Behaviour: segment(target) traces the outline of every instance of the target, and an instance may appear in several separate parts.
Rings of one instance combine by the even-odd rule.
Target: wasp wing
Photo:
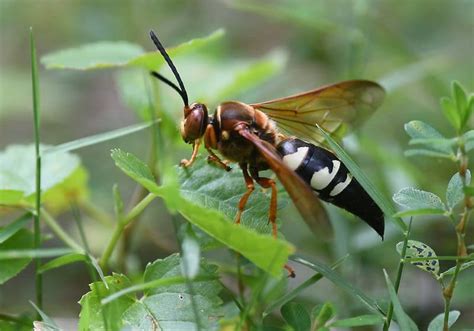
[[[306,223],[315,234],[323,240],[326,240],[331,237],[332,229],[326,212],[320,201],[308,185],[293,171],[284,164],[280,156],[271,144],[261,139],[246,129],[238,130],[240,135],[253,144],[265,159],[270,167],[275,173],[286,190]]]
[[[317,124],[331,135],[340,139],[350,127],[358,125],[370,116],[382,102],[385,94],[384,89],[377,83],[365,80],[351,80],[325,86],[314,90],[291,96],[260,103],[251,104],[251,106],[265,113],[275,121],[287,133],[317,144],[323,144],[324,138],[317,128]]]

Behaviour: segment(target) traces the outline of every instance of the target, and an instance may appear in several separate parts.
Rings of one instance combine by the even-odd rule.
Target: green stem
[[[136,218],[156,197],[153,193],[149,193],[146,197],[141,200],[137,205],[132,208],[128,214],[124,217],[119,219],[115,226],[114,231],[103,253],[99,264],[104,271],[116,245],[126,226]]]
[[[39,144],[40,146],[40,110],[38,78],[38,72],[36,56],[36,50],[32,27],[30,27],[30,41],[31,59],[32,81],[33,104],[34,126],[35,141],[36,173],[35,171],[36,182],[35,195],[36,193],[35,206],[36,212],[34,216],[34,249],[40,248],[41,244],[40,210],[41,206],[41,158]],[[35,280],[36,302],[37,306],[41,309],[43,300],[42,295],[42,274],[37,271],[41,265],[41,258],[35,258]],[[37,318],[41,321],[41,316],[37,313]]]
[[[397,270],[397,274],[396,279],[394,284],[395,292],[398,293],[398,291],[400,284],[404,266],[404,262],[410,233],[412,221],[412,219],[411,218],[408,226],[407,231],[404,232],[404,240],[401,255],[400,261]],[[384,324],[383,330],[386,331],[389,329],[393,315],[393,311],[394,307],[392,302],[390,302],[387,313],[386,320]]]
[[[63,241],[66,245],[79,252],[84,252],[84,248],[80,245],[64,231],[57,221],[43,208],[41,208],[41,211],[42,217],[44,221],[48,226],[56,235],[57,237]]]
[[[443,289],[443,297],[445,301],[444,312],[443,331],[449,331],[449,315],[452,297],[455,289],[458,276],[464,262],[463,258],[467,256],[467,251],[465,241],[465,235],[472,207],[473,207],[469,196],[464,195],[464,210],[459,223],[455,226],[457,241],[457,255],[459,258],[457,259],[454,273],[448,286]],[[462,180],[463,188],[464,189],[469,185],[466,175],[468,171],[468,162],[469,160],[464,146],[462,143],[459,147],[459,152],[460,156],[459,161],[459,174]],[[458,140],[462,142],[462,139]]]

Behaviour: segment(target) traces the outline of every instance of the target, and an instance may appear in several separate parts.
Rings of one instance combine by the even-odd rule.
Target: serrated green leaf
[[[425,244],[421,242],[413,240],[408,240],[405,258],[433,258],[433,259],[421,261],[411,261],[410,263],[415,266],[423,270],[428,272],[438,278],[440,265],[435,252],[432,248]],[[403,242],[399,242],[396,246],[396,250],[400,255],[402,254]]]
[[[464,199],[464,186],[463,181],[459,173],[455,173],[449,181],[446,193],[446,199],[448,208],[451,209],[455,207],[458,203]],[[467,170],[466,175],[466,184],[469,185],[471,180],[471,174],[469,170]]]
[[[218,319],[223,315],[221,307],[223,301],[217,296],[222,288],[218,280],[211,280],[200,282],[192,282],[192,289],[186,284],[178,284],[144,289],[145,296],[130,307],[123,315],[124,324],[140,330],[150,330],[156,328],[165,330],[170,329],[182,330],[197,329],[197,322],[201,328],[206,330],[216,328]],[[170,278],[178,276],[184,276],[181,269],[181,260],[178,254],[174,254],[162,260],[158,260],[147,266],[144,275],[145,282]],[[217,267],[209,264],[201,258],[200,267],[200,275],[217,276]],[[197,317],[193,308],[193,301],[197,308]]]
[[[85,70],[129,66],[137,66],[145,68],[149,70],[156,70],[164,63],[164,59],[156,52],[145,53],[142,47],[138,45],[122,41],[116,42],[103,41],[84,45],[74,48],[67,49],[48,54],[41,59],[41,63],[48,69],[66,69]],[[197,49],[219,38],[223,35],[223,30],[218,30],[205,38],[197,38],[173,48],[166,50],[171,58]]]
[[[0,244],[0,254],[8,251],[22,249],[29,249],[33,247],[33,236],[31,232],[25,229],[19,229],[16,233]],[[19,259],[13,259],[1,261],[0,276],[0,284],[4,283],[15,276],[28,265],[31,261],[31,257],[27,257]]]
[[[338,320],[330,324],[331,327],[339,327],[348,328],[360,326],[377,325],[381,325],[384,323],[384,319],[382,316],[378,315],[368,314],[370,315],[362,315],[355,317],[344,319]]]
[[[385,270],[384,271],[385,278],[391,301],[393,305],[394,309],[394,313],[398,324],[401,330],[408,331],[418,331],[418,328],[411,318],[405,313],[399,301],[397,294],[389,277]]]
[[[397,194],[396,192],[393,197],[394,202],[410,210],[434,210],[445,211],[446,209],[444,204],[438,196],[433,193],[409,187],[401,189]]]
[[[325,304],[321,304],[314,307],[311,313],[314,329],[319,330],[327,324],[334,317],[336,313],[335,308],[332,303],[323,303]]]
[[[439,132],[429,125],[421,121],[412,121],[407,123],[406,123],[404,127],[406,132],[411,138],[416,139],[447,139],[443,136]],[[455,154],[452,148],[442,145],[431,144],[427,144],[423,146],[429,150],[440,153],[441,154],[452,155],[454,156]]]
[[[130,286],[130,282],[126,276],[115,274],[104,278],[109,288],[106,288],[103,282],[95,282],[89,285],[92,290],[82,296],[79,302],[81,306],[81,311],[79,315],[79,330],[121,330],[123,326],[122,315],[128,308],[134,304],[136,297],[130,294],[121,297],[106,305],[102,305],[100,301],[102,298]],[[104,316],[106,320],[104,326]]]
[[[333,270],[328,266],[322,263],[314,261],[313,262],[307,261],[307,260],[296,255],[290,256],[290,260],[306,266],[322,274],[326,278],[361,302],[367,307],[373,311],[377,313],[384,314],[382,310],[374,299],[369,297],[362,291],[358,288],[353,285]]]
[[[309,314],[303,305],[299,303],[293,302],[289,302],[281,307],[281,312],[282,316],[287,323],[291,326],[293,330],[298,331],[305,331],[310,329],[311,325],[311,320]]]
[[[428,331],[443,331],[444,317],[444,313],[440,313],[442,314],[438,314],[429,324],[428,327]],[[449,312],[448,322],[448,326],[449,328],[456,322],[459,317],[461,313],[458,311],[454,310]]]
[[[180,191],[183,196],[189,200],[206,207],[214,209],[219,211],[230,219],[234,219],[237,212],[237,207],[240,199],[247,189],[241,173],[240,169],[233,169],[228,173],[219,168],[208,165],[204,158],[198,158],[192,167],[187,169],[179,168],[178,173],[180,185]],[[250,197],[241,218],[241,224],[245,226],[253,229],[260,233],[271,234],[272,228],[268,221],[270,190],[263,191],[257,187],[255,191]],[[289,202],[288,194],[280,187],[278,198],[278,210],[284,208]],[[278,227],[281,223],[281,219],[277,219]]]
[[[78,47],[65,49],[48,54],[41,58],[41,63],[48,69],[66,69],[85,70],[92,69],[107,68],[125,65],[138,56],[143,54],[144,50],[141,46],[127,42],[121,41],[114,42],[110,41],[102,41],[83,45]]]
[[[32,220],[32,216],[30,213],[26,213],[24,214],[13,221],[6,226],[2,228],[0,228],[0,244],[7,240],[16,233],[24,226],[29,222]]]
[[[441,106],[443,113],[448,120],[451,124],[456,130],[459,130],[461,126],[461,115],[457,110],[456,106],[455,105],[451,99],[447,97],[443,97],[440,101]]]
[[[135,180],[140,183],[152,193],[163,198],[167,204],[168,208],[172,210],[176,210],[194,225],[198,227],[206,233],[228,247],[243,255],[259,267],[275,276],[279,276],[283,267],[289,256],[294,250],[293,246],[286,242],[279,239],[275,240],[269,236],[259,234],[243,226],[239,226],[228,219],[222,214],[212,208],[196,204],[196,199],[188,200],[181,197],[177,181],[177,179],[171,179],[163,186],[158,186],[155,181],[148,167],[136,157],[131,154],[123,152],[119,150],[114,150],[112,154],[117,166],[128,175]],[[163,176],[167,178],[172,178],[169,176]]]

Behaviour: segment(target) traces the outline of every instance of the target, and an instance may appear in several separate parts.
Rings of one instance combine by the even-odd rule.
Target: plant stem
[[[118,219],[111,238],[104,251],[100,259],[100,263],[101,268],[105,270],[105,269],[118,241],[126,226],[136,218],[156,197],[153,193],[149,193],[146,197],[141,200],[137,205],[135,205],[125,217]]]
[[[57,237],[63,241],[66,245],[79,252],[84,252],[84,248],[80,245],[64,231],[57,221],[43,208],[41,208],[41,211],[42,217],[45,222],[49,227],[56,235]]]
[[[34,123],[35,145],[35,152],[36,162],[35,166],[36,170],[35,175],[36,179],[35,198],[35,208],[36,212],[34,216],[34,249],[40,248],[41,244],[40,210],[41,206],[41,169],[40,140],[40,110],[38,78],[38,72],[36,56],[36,50],[32,27],[30,27],[30,41],[31,59],[32,81],[33,107]],[[35,280],[36,302],[37,306],[42,310],[42,274],[37,271],[41,265],[41,258],[35,258]],[[37,313],[37,319],[41,320],[41,316]]]
[[[456,265],[454,273],[448,286],[443,289],[443,296],[445,301],[444,310],[444,314],[443,331],[449,331],[449,315],[452,297],[455,289],[458,276],[462,266],[465,261],[464,257],[468,256],[465,241],[465,234],[471,210],[473,206],[469,197],[465,194],[464,199],[464,209],[459,222],[455,227],[457,240],[457,254],[458,258],[456,261]],[[464,145],[460,145],[459,148],[460,159],[459,166],[459,174],[462,180],[463,188],[464,190],[469,184],[467,180],[468,164],[468,157]]]
[[[405,256],[409,238],[411,228],[412,220],[411,218],[407,229],[404,233],[404,240],[401,255],[400,261],[397,270],[397,274],[396,279],[394,285],[395,291],[398,295],[399,285],[400,287],[401,277],[403,272]],[[387,313],[386,320],[384,324],[383,330],[386,331],[389,329],[393,315],[393,311],[394,307],[392,302],[390,302],[389,307]]]

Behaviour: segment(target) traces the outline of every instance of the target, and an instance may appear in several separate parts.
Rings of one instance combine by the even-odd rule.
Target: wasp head
[[[201,138],[203,135],[209,122],[209,119],[207,107],[203,104],[199,103],[194,103],[189,106],[184,106],[184,118],[181,123],[181,128],[180,128],[182,139],[187,143],[193,143],[197,139]]]

